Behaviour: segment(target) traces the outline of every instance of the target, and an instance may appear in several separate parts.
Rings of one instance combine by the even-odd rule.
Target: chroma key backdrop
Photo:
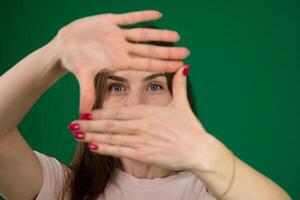
[[[78,18],[103,13],[123,13],[131,11],[154,9],[163,12],[164,16],[159,20],[151,22],[160,28],[179,31],[182,39],[175,46],[186,46],[191,50],[191,54],[184,62],[192,65],[190,74],[197,103],[197,115],[207,131],[219,139],[241,159],[276,182],[290,194],[293,199],[300,199],[300,155],[300,44],[300,0],[248,0],[244,1],[236,0],[228,1],[218,0],[211,1],[182,0],[133,0],[129,1],[119,0],[54,0],[48,1],[17,0],[0,2],[0,74],[4,73],[27,55],[49,42],[61,27]],[[73,74],[67,74],[42,95],[35,105],[27,114],[18,127],[23,136],[33,149],[57,158],[66,163],[70,163],[76,143],[67,129],[69,122],[77,118],[79,102],[79,86]]]

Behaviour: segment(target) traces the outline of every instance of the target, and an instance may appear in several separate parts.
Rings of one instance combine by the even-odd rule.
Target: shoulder
[[[71,171],[68,167],[55,158],[44,154],[37,151],[33,151],[37,157],[41,165],[43,173],[43,180],[42,185],[37,197],[36,196],[36,200],[45,199],[58,199],[62,194],[63,189],[62,188],[67,184],[65,184],[72,172]]]

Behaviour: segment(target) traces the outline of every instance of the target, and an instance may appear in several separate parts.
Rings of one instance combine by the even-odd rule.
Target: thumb
[[[187,74],[188,74],[190,69],[190,65],[185,65],[177,70],[176,74],[174,75],[172,87],[173,95],[173,100],[172,104],[177,107],[187,107],[185,106],[189,105],[187,95]]]
[[[77,74],[75,74],[75,75],[79,83],[80,89],[80,101],[79,114],[83,114],[91,111],[95,102],[96,97],[95,93],[95,89],[94,80],[95,75],[88,71],[84,71],[84,70]]]

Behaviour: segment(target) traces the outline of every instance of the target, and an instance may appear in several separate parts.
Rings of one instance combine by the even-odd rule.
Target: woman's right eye
[[[112,83],[108,85],[108,91],[113,92],[117,92],[124,91],[124,86],[122,84],[118,83]]]

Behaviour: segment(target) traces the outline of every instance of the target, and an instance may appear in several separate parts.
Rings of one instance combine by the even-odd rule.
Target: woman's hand
[[[74,137],[80,141],[84,142],[91,143],[90,147],[99,147],[91,151],[101,154],[110,155],[117,157],[124,157],[136,160],[161,167],[176,170],[209,170],[212,153],[210,152],[214,143],[214,138],[206,132],[192,111],[188,102],[186,90],[186,76],[182,75],[182,67],[175,74],[173,82],[173,101],[167,106],[141,105],[128,107],[106,108],[92,111],[89,116],[84,114],[85,117],[91,117],[93,120],[76,120],[69,126],[70,130],[74,131]]]
[[[134,44],[133,42],[159,41],[172,42],[178,41],[180,37],[178,33],[174,31],[164,30],[160,30],[145,28],[122,29],[117,25],[127,25],[145,21],[156,20],[161,17],[161,12],[149,10],[147,11],[140,11],[121,14],[104,14],[82,18],[74,21],[61,29],[56,36],[55,40],[59,47],[60,51],[60,60],[63,68],[73,73],[79,82],[80,86],[80,113],[88,112],[92,109],[95,99],[94,77],[100,71],[104,69],[111,71],[128,69],[156,71],[173,72],[183,65],[182,59],[186,58],[190,52],[186,48],[172,47],[161,47],[152,45],[138,44]]]

